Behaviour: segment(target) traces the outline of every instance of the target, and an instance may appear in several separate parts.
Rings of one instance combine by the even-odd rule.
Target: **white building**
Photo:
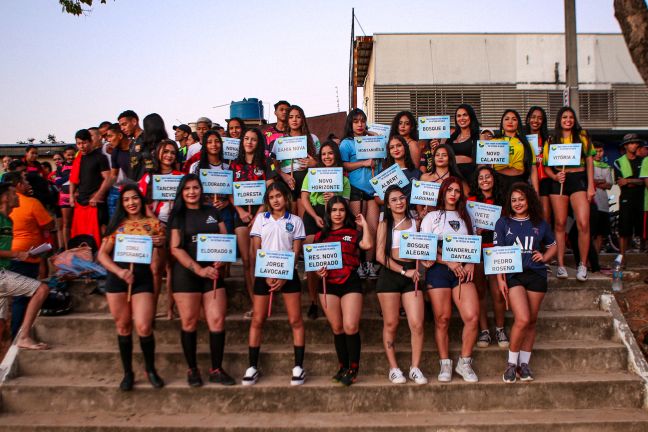
[[[563,105],[563,91],[565,87],[565,57],[564,34],[530,34],[376,34],[372,36],[356,38],[354,53],[353,78],[359,87],[363,87],[363,99],[356,104],[365,110],[371,122],[389,123],[398,111],[410,110],[416,115],[452,115],[459,103],[469,103],[474,107],[483,126],[498,127],[502,112],[508,108],[518,109],[523,118],[531,105],[540,105],[546,109],[552,127],[556,111]],[[648,90],[632,62],[622,34],[578,34],[578,57],[580,97],[580,123],[592,133],[620,135],[623,131],[648,129]]]

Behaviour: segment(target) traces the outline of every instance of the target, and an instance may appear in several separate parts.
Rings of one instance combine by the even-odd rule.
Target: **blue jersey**
[[[495,226],[494,237],[494,246],[508,246],[517,245],[521,248],[522,254],[522,265],[524,270],[530,269],[545,277],[547,273],[545,264],[541,262],[533,262],[532,257],[534,251],[541,251],[541,246],[549,247],[555,244],[555,239],[550,227],[544,220],[535,227],[528,218],[523,219],[519,219],[507,217],[501,217],[497,222]]]
[[[375,196],[375,191],[371,185],[370,181],[372,177],[372,168],[362,167],[349,172],[348,178],[351,186],[361,190],[371,196]],[[341,158],[343,162],[357,162],[359,161],[356,156],[355,142],[353,138],[346,138],[340,143],[340,147]],[[376,160],[376,166],[374,169],[374,174],[378,174],[381,170],[381,165],[379,160]]]

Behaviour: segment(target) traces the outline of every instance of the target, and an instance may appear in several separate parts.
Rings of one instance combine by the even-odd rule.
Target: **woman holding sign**
[[[362,213],[365,218],[372,233],[374,233],[378,224],[379,214],[379,205],[374,199],[375,192],[370,181],[374,174],[380,171],[380,162],[373,159],[364,159],[360,161],[357,157],[356,146],[354,138],[368,135],[366,114],[361,110],[357,108],[350,111],[347,117],[345,125],[344,138],[340,145],[340,151],[344,168],[349,174],[349,179],[351,186],[350,208],[355,215]],[[368,277],[373,279],[377,277],[372,261],[375,253],[372,249],[366,252],[366,261],[358,269],[359,276],[363,279]]]
[[[301,189],[301,201],[305,211],[303,220],[306,234],[305,244],[312,243],[315,235],[325,226],[325,205],[330,199],[336,196],[341,196],[348,200],[350,197],[350,184],[347,176],[342,176],[341,192],[310,192],[309,175],[304,178]],[[342,169],[342,163],[339,149],[336,143],[332,141],[327,141],[320,148],[318,159],[318,168],[338,168]],[[311,305],[308,311],[308,316],[312,319],[317,319],[316,292],[317,281],[315,275],[310,272],[307,275],[309,293],[311,297]]]
[[[342,253],[342,269],[332,270],[322,269],[316,273],[326,281],[326,291],[320,290],[321,303],[328,305],[324,310],[334,336],[334,342],[339,364],[339,369],[332,379],[348,387],[356,381],[359,367],[361,344],[359,325],[362,310],[363,292],[361,281],[357,273],[357,269],[360,264],[360,249],[367,250],[373,248],[373,242],[366,221],[361,213],[357,215],[355,223],[346,199],[340,196],[332,196],[327,203],[324,226],[322,230],[315,235],[315,243],[334,242],[340,242]],[[363,228],[362,236],[356,227],[356,221]]]
[[[525,124],[525,134],[537,135],[538,149],[533,149],[536,154],[536,162],[539,190],[539,194],[543,209],[544,219],[551,224],[551,209],[550,196],[552,185],[552,179],[548,177],[545,167],[542,160],[543,158],[544,147],[549,138],[548,127],[548,121],[546,113],[542,107],[536,106],[532,106],[527,113]]]
[[[106,283],[106,297],[110,311],[115,321],[118,337],[118,343],[124,374],[119,388],[123,391],[131,391],[134,385],[134,373],[132,367],[132,352],[133,348],[132,337],[133,321],[140,340],[140,345],[144,358],[147,377],[154,388],[164,387],[164,382],[157,373],[155,367],[155,342],[152,325],[155,312],[153,281],[151,266],[147,264],[131,264],[113,261],[112,255],[118,234],[151,236],[153,245],[157,248],[164,246],[165,242],[164,232],[158,219],[146,216],[144,197],[136,185],[129,184],[122,187],[116,211],[107,227],[97,258],[99,263],[108,271]]]
[[[441,184],[446,178],[453,177],[462,179],[462,177],[457,164],[453,149],[447,144],[439,144],[432,152],[432,162],[429,170],[421,175],[420,180],[422,181],[433,182]],[[418,205],[417,209],[420,219],[424,218],[430,209],[428,206]],[[468,187],[466,183],[462,182],[463,186],[466,191]]]
[[[467,104],[460,104],[456,110],[454,118],[456,128],[446,143],[451,146],[456,156],[456,160],[463,179],[471,179],[476,166],[475,163],[476,149],[477,143],[480,138],[480,125],[475,112],[472,106]]]
[[[416,168],[426,164],[423,162],[423,150],[426,146],[425,143],[419,141],[418,134],[418,124],[413,114],[409,111],[398,112],[392,121],[388,141],[389,143],[396,136],[400,136],[404,138],[409,149],[409,152]],[[438,140],[434,140],[438,144]]]
[[[197,262],[199,234],[226,234],[226,228],[217,209],[204,204],[203,188],[198,176],[194,174],[187,174],[178,185],[178,192],[169,221],[171,255],[176,259],[173,270],[173,293],[181,319],[181,342],[185,358],[188,366],[187,377],[188,384],[193,387],[202,386],[203,382],[197,364],[197,327],[199,319],[204,315],[209,331],[209,342],[211,357],[211,367],[209,371],[209,381],[226,385],[234,385],[234,381],[222,367],[225,341],[225,332],[224,328],[227,304],[227,298],[221,270],[223,263]]]
[[[508,164],[495,164],[494,167],[498,174],[502,189],[506,194],[513,183],[530,181],[535,190],[539,190],[535,156],[535,152],[530,145],[523,130],[523,126],[519,112],[509,109],[503,113],[500,123],[500,130],[503,136],[502,139],[509,143],[509,160]]]
[[[165,138],[156,148],[153,157],[153,164],[154,168],[151,172],[147,172],[138,183],[139,189],[146,198],[146,202],[148,206],[153,213],[159,220],[165,226],[168,221],[169,215],[172,207],[173,201],[160,201],[151,199],[153,194],[151,184],[154,175],[183,175],[183,173],[175,169],[177,160],[177,146],[175,142]],[[166,272],[167,282],[172,280],[171,269],[166,248],[157,248],[154,252],[152,265],[155,291],[156,305],[162,284],[162,275]],[[172,294],[169,286],[167,286],[167,319],[173,319],[173,309],[174,303]]]
[[[427,379],[419,368],[423,344],[424,300],[422,295],[418,295],[416,285],[419,281],[419,274],[415,260],[399,258],[400,237],[402,233],[417,232],[416,220],[411,216],[407,197],[400,187],[393,185],[388,187],[385,193],[385,204],[384,219],[379,223],[377,235],[377,261],[384,266],[380,272],[376,290],[383,316],[383,342],[390,368],[388,379],[395,384],[404,384],[406,379],[396,361],[395,340],[400,318],[401,301],[406,314],[411,334],[412,358],[409,374],[410,379],[419,384],[427,384]]]
[[[517,183],[512,186],[503,209],[504,216],[497,221],[495,229],[495,246],[519,245],[522,249],[522,273],[497,274],[500,292],[508,300],[514,316],[514,322],[512,326],[507,366],[503,376],[504,382],[516,382],[516,372],[522,381],[532,381],[534,377],[529,366],[529,362],[536,334],[536,323],[540,307],[547,290],[547,270],[545,264],[551,261],[556,252],[556,243],[550,227],[543,219],[542,207],[534,190],[527,183]],[[541,244],[545,247],[544,255]]]
[[[396,135],[389,140],[387,148],[387,157],[385,160],[385,166],[388,167],[397,164],[409,181],[409,182],[406,186],[402,187],[403,191],[409,199],[411,195],[411,184],[412,180],[417,180],[421,177],[422,173],[416,166],[410,153],[410,149],[404,137]]]
[[[275,174],[270,164],[266,162],[265,152],[266,142],[263,133],[257,128],[246,130],[240,142],[238,158],[230,163],[230,168],[233,172],[233,181],[238,182],[265,180],[268,185]],[[253,270],[250,264],[250,228],[256,216],[262,209],[262,205],[250,205],[246,206],[234,206],[235,211],[234,218],[234,231],[237,237],[238,249],[242,259],[245,281],[245,285],[251,301],[253,300]],[[244,314],[247,319],[252,318],[252,309]],[[233,195],[230,202],[234,203]]]
[[[557,255],[558,265],[556,278],[567,278],[568,274],[564,265],[565,241],[565,231],[569,205],[571,205],[578,230],[578,247],[582,260],[586,259],[590,245],[590,229],[589,225],[590,211],[589,203],[595,196],[593,158],[596,152],[585,130],[583,130],[577,120],[576,115],[571,107],[566,106],[560,109],[557,114],[554,133],[548,145],[544,147],[543,159],[547,174],[553,181],[550,199],[554,214],[555,233],[558,249]],[[561,169],[557,166],[549,166],[549,151],[553,144],[557,146],[566,143],[581,143],[580,163],[575,166]],[[576,279],[583,282],[587,280],[587,268],[584,262],[579,262]]]
[[[437,379],[442,382],[450,382],[452,377],[452,361],[449,357],[449,341],[448,332],[453,300],[458,309],[464,325],[462,336],[461,353],[455,370],[466,382],[477,382],[478,378],[472,367],[472,351],[478,336],[479,300],[476,288],[473,282],[474,272],[474,263],[446,262],[442,260],[442,254],[440,249],[435,262],[421,261],[428,268],[426,278],[427,288],[433,309],[435,321],[435,336],[440,358],[440,372]],[[440,239],[448,235],[472,235],[472,224],[466,208],[466,202],[461,181],[453,176],[443,180],[439,193],[437,210],[427,214],[421,224],[420,231],[438,234]]]
[[[320,144],[318,137],[310,132],[303,109],[298,106],[294,105],[289,108],[287,117],[288,129],[286,136],[306,136],[308,157],[302,159],[288,160],[283,160],[279,162],[278,171],[282,179],[288,186],[292,192],[293,208],[291,212],[303,217],[305,208],[302,203],[302,197],[301,192],[303,183],[307,173],[307,168],[317,166],[316,154],[319,150]]]
[[[253,314],[249,335],[249,366],[245,373],[242,381],[243,385],[255,385],[259,377],[258,364],[263,327],[271,306],[270,300],[274,292],[281,292],[292,331],[295,359],[295,365],[292,370],[291,385],[302,385],[305,380],[305,372],[303,366],[305,351],[305,335],[301,309],[301,285],[298,273],[294,268],[292,280],[256,277],[254,284]],[[291,205],[291,194],[284,183],[273,183],[267,189],[264,199],[265,213],[259,214],[255,220],[250,233],[252,240],[252,256],[256,259],[257,251],[293,251],[295,256],[299,256],[305,233],[302,220],[297,216],[290,213]]]

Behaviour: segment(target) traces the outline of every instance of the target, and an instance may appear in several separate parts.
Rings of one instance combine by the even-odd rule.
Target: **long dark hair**
[[[417,168],[416,167],[412,159],[410,152],[409,147],[404,137],[399,135],[395,135],[388,140],[387,147],[387,155],[385,161],[385,166],[389,167],[396,163],[389,150],[389,144],[392,139],[396,139],[403,145],[404,151],[404,156],[406,168],[409,170],[413,170]]]
[[[335,195],[327,202],[325,210],[324,221],[324,226],[321,232],[319,241],[322,242],[326,239],[332,230],[333,224],[330,216],[333,208],[333,204],[339,203],[344,205],[345,213],[345,217],[342,228],[346,228],[357,229],[355,221],[347,200],[341,196]]]
[[[495,205],[503,206],[505,197],[503,197],[499,178],[495,170],[490,166],[484,165],[481,166],[475,171],[471,180],[470,187],[471,195],[476,197],[477,201],[481,202],[485,202],[485,196],[480,188],[478,179],[481,171],[488,171],[493,178],[492,198]]]
[[[457,113],[460,109],[464,109],[468,114],[470,119],[470,123],[469,127],[471,132],[471,138],[475,143],[479,140],[480,134],[480,125],[478,119],[474,110],[472,106],[468,104],[460,104],[455,111],[454,120],[455,127],[455,131],[451,135],[447,142],[450,144],[454,143],[457,138],[461,133],[461,129],[457,122]]]
[[[405,217],[411,220],[414,225],[415,221],[411,213],[410,208],[409,199],[403,190],[398,185],[391,185],[386,190],[384,196],[384,201],[386,205],[384,207],[384,215],[383,220],[386,224],[385,251],[386,260],[390,259],[392,244],[392,231],[394,227],[394,219],[392,211],[387,204],[392,193],[401,192],[406,198]]]
[[[164,122],[161,116],[155,112],[146,116],[143,120],[143,128],[142,139],[143,147],[152,151],[158,143],[164,139],[168,139],[168,134],[166,130]]]
[[[543,209],[539,198],[532,186],[527,183],[521,182],[516,182],[511,187],[507,195],[507,200],[503,208],[503,213],[505,217],[514,217],[515,215],[511,203],[512,193],[515,192],[522,193],[526,198],[528,206],[528,213],[531,223],[535,226],[539,225],[543,220]]]
[[[534,111],[540,111],[542,118],[542,124],[538,134],[542,144],[545,145],[549,137],[548,128],[548,119],[545,111],[542,107],[538,106],[531,106],[528,111],[525,120],[525,134],[531,134],[530,119]]]
[[[197,181],[200,188],[200,196],[198,202],[201,209],[205,208],[204,190],[199,175],[190,173],[185,175],[181,180],[178,186],[175,199],[168,220],[168,237],[170,237],[171,226],[176,225],[181,232],[185,231],[186,213],[187,208],[182,193],[184,188],[189,181]],[[180,236],[180,247],[184,246],[184,236]]]
[[[238,123],[241,127],[241,137],[246,133],[247,127],[243,119],[242,119],[238,117],[231,117],[227,122],[227,128],[226,135],[231,138],[229,131],[231,122],[233,121]]]
[[[463,180],[463,177],[460,172],[457,165],[455,156],[454,151],[450,145],[446,144],[439,144],[432,153],[431,163],[432,167],[431,173],[434,173],[436,171],[435,156],[439,149],[445,149],[448,155],[448,163],[449,175]]]
[[[302,119],[302,124],[298,134],[301,136],[306,136],[307,140],[307,151],[310,156],[316,156],[317,150],[314,143],[311,133],[308,126],[305,114],[302,108],[296,105],[293,105],[289,107],[287,116],[289,117],[291,111],[296,110],[300,115]],[[289,136],[290,130],[289,125],[287,133]]]
[[[285,202],[285,211],[289,213],[292,206],[292,195],[289,190],[287,185],[282,182],[272,182],[267,188],[265,194],[263,198],[264,209],[267,213],[272,211],[270,204],[269,193],[276,190],[280,192],[284,198]]]
[[[265,156],[266,140],[264,135],[259,128],[252,128],[245,131],[240,140],[238,158],[237,156],[236,162],[243,165],[247,164],[245,156],[244,139],[246,134],[250,132],[255,134],[257,138],[257,145],[255,149],[252,164],[261,169],[265,171],[266,167],[266,158]]]
[[[412,112],[408,111],[401,111],[395,115],[392,121],[389,136],[390,141],[394,136],[399,135],[398,129],[399,123],[402,117],[407,117],[411,124],[410,138],[414,140],[418,141],[419,137],[418,130],[418,124]]]
[[[339,147],[334,141],[325,141],[321,146],[318,155],[318,162],[317,167],[325,167],[322,161],[322,150],[326,147],[330,147],[333,151],[335,162],[333,166],[336,167],[343,167],[343,164]]]
[[[571,112],[574,118],[574,124],[571,130],[572,143],[581,143],[581,133],[584,131],[578,121],[575,111],[569,106],[563,106],[557,113],[555,122],[554,133],[552,137],[552,143],[560,143],[562,138],[562,134],[563,130],[561,124],[561,118],[564,113],[568,111]],[[586,154],[586,149],[583,148],[583,153]]]
[[[366,123],[367,118],[366,114],[362,110],[358,108],[353,108],[349,113],[345,121],[344,131],[343,135],[343,139],[349,138],[353,139],[354,135],[353,128],[353,122],[355,118],[359,117],[363,118]],[[365,133],[366,136],[366,130]]]
[[[146,216],[146,211],[145,198],[137,185],[133,183],[128,183],[121,188],[117,204],[116,209],[106,228],[104,236],[108,236],[114,233],[120,225],[128,216],[123,204],[123,198],[126,192],[135,191],[141,202],[140,213],[141,216]]]
[[[177,165],[177,148],[178,150],[177,144],[174,140],[168,139],[164,139],[159,142],[155,149],[152,160],[153,160],[153,167],[152,174],[161,174],[161,154],[163,149],[167,146],[173,146],[176,151],[176,160],[175,165]],[[174,169],[177,167],[173,166],[172,168]]]
[[[217,131],[213,130],[208,130],[203,136],[202,142],[201,157],[198,164],[198,169],[210,169],[209,155],[207,149],[207,141],[210,136],[216,136],[219,141],[221,145],[218,155],[219,160],[222,164],[223,160],[223,141],[221,135]]]
[[[524,168],[524,175],[528,178],[531,168],[531,166],[534,161],[533,152],[526,136],[523,130],[523,126],[522,121],[520,115],[516,110],[512,109],[508,109],[504,111],[501,117],[500,124],[500,132],[502,136],[506,136],[505,135],[503,127],[503,122],[504,118],[508,113],[512,113],[516,118],[518,122],[518,126],[514,136],[522,143],[524,150],[523,162]]]
[[[445,196],[451,184],[455,183],[459,185],[460,195],[456,205],[455,210],[464,222],[470,235],[473,231],[471,219],[466,209],[466,198],[464,194],[462,182],[460,178],[452,176],[444,180],[441,185],[438,196],[437,209],[444,214],[446,211],[446,207]]]

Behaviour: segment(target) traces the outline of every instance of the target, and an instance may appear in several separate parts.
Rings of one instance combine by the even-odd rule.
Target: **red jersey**
[[[360,264],[359,248],[360,238],[360,234],[356,229],[350,228],[344,228],[331,231],[325,239],[321,242],[321,231],[315,234],[314,243],[333,242],[341,242],[343,269],[329,270],[326,279],[328,283],[340,285],[345,283],[352,273],[356,271]]]

